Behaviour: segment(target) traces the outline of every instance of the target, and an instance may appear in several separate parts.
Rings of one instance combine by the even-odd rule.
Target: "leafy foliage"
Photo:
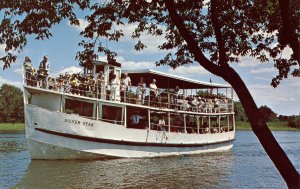
[[[14,86],[6,84],[3,84],[0,88],[0,123],[7,123],[24,122],[24,110],[23,97],[22,99],[23,94],[21,90],[18,88]]]
[[[247,115],[245,113],[244,109],[242,105],[239,101],[235,101],[234,104],[235,117],[236,121],[247,122],[248,120]]]
[[[60,23],[64,19],[68,19],[72,25],[80,25],[75,12],[74,13],[74,9],[76,5],[81,9],[87,8],[89,4],[89,0],[55,0],[57,1],[41,0],[38,1],[34,0],[30,0],[10,1],[4,0],[6,1],[0,1],[0,6],[1,14],[2,18],[0,24],[0,44],[5,44],[5,49],[6,55],[0,58],[4,63],[3,69],[10,67],[10,64],[16,61],[17,54],[21,52],[27,44],[27,37],[30,35],[34,36],[36,40],[41,40],[48,39],[52,36],[51,29],[52,26]]]
[[[300,116],[297,116],[293,115],[295,116],[290,116],[288,119],[288,125],[289,127],[298,128],[300,129]]]
[[[136,28],[130,37],[139,39],[135,46],[135,50],[142,50],[148,46],[139,38],[144,34],[163,37],[167,40],[157,47],[162,50],[172,50],[163,58],[157,61],[157,66],[166,64],[174,68],[181,65],[193,63],[195,57],[189,50],[186,43],[171,19],[164,0],[154,0],[150,1],[142,0],[131,1],[127,0],[122,1],[118,0],[113,1],[63,0],[52,1],[44,0],[35,1],[31,0],[22,0],[18,1],[0,1],[0,7],[4,16],[0,25],[0,44],[6,44],[6,55],[0,59],[5,62],[4,69],[17,59],[15,53],[20,53],[26,44],[28,35],[34,35],[37,40],[52,37],[51,26],[58,24],[64,19],[68,19],[73,26],[79,24],[76,14],[76,7],[86,11],[86,19],[89,24],[81,33],[83,40],[78,44],[84,49],[76,54],[76,58],[82,63],[91,61],[97,58],[101,52],[112,57],[117,56],[114,52],[103,45],[104,40],[119,41],[124,35],[123,29],[129,24],[135,24]],[[298,0],[291,0],[282,5],[274,0],[212,1],[196,0],[176,0],[175,8],[184,21],[199,48],[206,53],[210,61],[217,65],[226,65],[231,62],[240,63],[240,58],[244,56],[252,56],[262,62],[274,61],[274,65],[278,70],[277,76],[273,78],[272,84],[275,88],[283,78],[287,78],[290,74],[294,76],[299,76],[299,59],[296,63],[300,53],[296,51],[288,59],[282,56],[283,50],[288,46],[293,47],[291,40],[299,43],[300,17],[300,4]],[[282,13],[282,7],[287,7],[289,12],[287,18]],[[284,25],[283,18],[288,19],[290,23]]]
[[[271,108],[270,108],[266,106],[262,106],[258,109],[260,114],[262,118],[265,122],[274,121],[278,120],[277,119],[277,114],[272,111]]]

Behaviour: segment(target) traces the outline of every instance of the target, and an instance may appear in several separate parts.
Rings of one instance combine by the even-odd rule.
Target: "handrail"
[[[202,103],[197,100],[189,101],[185,99],[182,95],[177,95],[175,101],[174,93],[167,91],[163,91],[157,96],[150,95],[150,93],[146,96],[146,92],[141,94],[141,98],[137,98],[139,94],[132,92],[125,92],[126,103],[128,103],[151,107],[155,107],[163,109],[165,108],[170,109],[192,112],[203,113],[228,113],[233,112],[230,101],[233,100],[229,98],[223,99],[218,99],[214,102],[203,97]],[[47,90],[52,90],[64,93],[70,93],[76,95],[84,96],[98,99],[103,97],[107,100],[120,101],[118,100],[124,101],[123,96],[121,96],[121,90],[118,96],[114,91],[116,90],[110,90],[113,94],[108,94],[109,90],[104,89],[106,87],[100,87],[95,82],[92,86],[88,83],[78,83],[74,86],[75,85],[70,84],[70,81],[63,78],[56,78],[55,81],[48,81],[44,78],[27,78],[27,71],[24,71],[24,85],[32,86],[39,88],[43,88]],[[48,71],[51,73],[62,73],[60,72]],[[135,97],[130,97],[129,94],[130,94]],[[56,81],[60,79],[60,82]],[[104,93],[100,92],[104,91]],[[164,94],[165,96],[161,95]],[[82,89],[85,88],[85,90]]]

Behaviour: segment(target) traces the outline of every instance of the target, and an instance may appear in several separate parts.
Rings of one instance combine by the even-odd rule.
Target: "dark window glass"
[[[81,116],[83,116],[93,118],[93,103],[86,102],[77,100],[69,99],[65,99],[65,113],[68,113],[77,114]]]
[[[106,105],[102,105],[102,119],[100,120],[107,122],[123,125],[122,116],[122,108],[120,107],[110,106]]]

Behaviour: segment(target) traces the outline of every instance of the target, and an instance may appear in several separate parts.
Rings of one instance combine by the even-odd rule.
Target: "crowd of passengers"
[[[227,98],[216,98],[216,96],[212,95],[208,97],[204,97],[199,95],[192,95],[184,96],[183,94],[179,94],[180,89],[177,85],[174,89],[165,90],[165,91],[159,89],[156,84],[156,79],[152,79],[152,81],[149,85],[149,95],[146,96],[147,86],[143,78],[141,78],[136,89],[135,97],[131,97],[127,94],[132,93],[131,88],[132,87],[131,80],[127,73],[123,73],[120,83],[119,83],[115,74],[110,75],[110,81],[105,85],[104,73],[101,70],[96,79],[93,75],[87,76],[81,73],[73,74],[66,73],[60,74],[56,77],[49,76],[50,65],[48,61],[48,57],[44,56],[37,69],[32,66],[31,61],[27,56],[23,64],[25,72],[25,81],[27,85],[33,86],[66,93],[71,93],[75,95],[85,96],[95,98],[101,98],[101,94],[105,91],[105,99],[108,100],[116,101],[116,92],[119,87],[121,102],[135,103],[141,105],[149,105],[164,108],[170,108],[188,111],[201,112],[206,112],[210,113],[214,112],[227,111],[228,107],[228,102]],[[134,98],[133,102],[130,98]],[[101,90],[104,88],[105,86],[105,90]]]

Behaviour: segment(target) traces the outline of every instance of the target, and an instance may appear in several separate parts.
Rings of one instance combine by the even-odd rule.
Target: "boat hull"
[[[114,144],[97,142],[83,141],[77,139],[73,139],[56,136],[51,136],[53,142],[46,141],[40,142],[33,140],[29,139],[28,142],[29,151],[32,159],[92,159],[115,158],[119,157],[128,158],[158,157],[165,156],[183,155],[192,154],[198,154],[202,153],[209,152],[223,151],[231,149],[233,145],[232,141],[227,141],[214,144],[206,144],[201,146],[195,147],[174,147],[139,145],[140,146],[130,145]],[[68,144],[68,146],[63,145],[61,144]]]
[[[231,149],[233,145],[234,135],[234,131],[211,134],[199,134],[173,133],[143,129],[128,129],[121,125],[92,120],[81,117],[77,115],[51,111],[30,105],[25,105],[25,114],[26,136],[28,139],[28,146],[32,159],[91,159],[114,158],[119,157],[130,158],[156,157],[177,155],[196,154],[207,152],[223,151]]]

